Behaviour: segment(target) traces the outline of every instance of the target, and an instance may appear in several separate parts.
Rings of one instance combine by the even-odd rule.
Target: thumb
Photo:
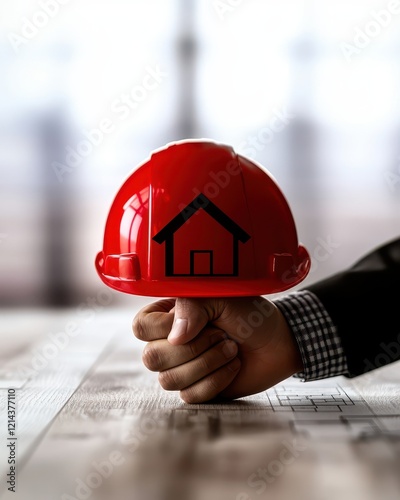
[[[171,344],[176,345],[184,344],[196,337],[211,319],[211,314],[209,310],[206,306],[206,302],[198,299],[181,298],[177,298],[175,303],[174,312],[174,318],[172,327],[168,337],[168,340]]]

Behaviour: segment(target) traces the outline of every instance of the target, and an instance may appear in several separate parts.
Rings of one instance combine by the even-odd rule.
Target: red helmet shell
[[[238,154],[229,146],[206,140],[187,140],[168,144],[163,148],[155,151],[148,160],[137,167],[124,183],[114,199],[106,222],[103,249],[96,257],[96,269],[103,282],[112,288],[130,294],[150,296],[196,297],[257,295],[277,293],[295,286],[305,278],[310,268],[310,259],[307,251],[298,241],[294,220],[287,201],[272,176],[258,164]]]

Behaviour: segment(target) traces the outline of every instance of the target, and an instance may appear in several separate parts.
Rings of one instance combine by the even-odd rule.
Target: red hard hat
[[[258,164],[238,154],[229,146],[206,140],[187,140],[171,143],[152,153],[150,158],[135,169],[121,187],[112,204],[105,227],[103,249],[96,257],[97,272],[105,284],[114,289],[130,294],[150,296],[196,297],[260,295],[281,292],[296,285],[306,277],[310,268],[310,259],[307,251],[298,241],[295,224],[288,203],[272,176]]]

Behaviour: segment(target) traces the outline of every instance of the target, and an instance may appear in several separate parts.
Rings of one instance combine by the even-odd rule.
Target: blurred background
[[[400,235],[400,3],[396,1],[336,0],[220,0],[17,0],[12,2],[0,1],[0,304],[4,307],[62,307],[77,304],[105,288],[94,269],[94,257],[102,247],[104,224],[113,198],[127,175],[153,151],[171,141],[189,138],[208,138],[226,143],[260,163],[274,176],[287,198],[296,221],[300,241],[306,245],[312,257],[312,269],[302,286],[342,269],[379,244]],[[113,304],[128,305],[135,299],[115,291]]]

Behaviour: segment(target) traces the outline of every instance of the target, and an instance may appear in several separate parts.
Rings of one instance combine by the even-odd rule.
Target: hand
[[[181,398],[188,403],[200,403],[217,398],[232,399],[261,392],[303,369],[300,353],[297,344],[283,315],[274,303],[261,297],[237,297],[229,298],[190,299],[186,298],[160,300],[142,308],[135,317],[133,323],[133,330],[136,337],[147,342],[142,355],[143,362],[148,369],[159,372],[159,380],[162,387],[167,390],[179,390]]]

